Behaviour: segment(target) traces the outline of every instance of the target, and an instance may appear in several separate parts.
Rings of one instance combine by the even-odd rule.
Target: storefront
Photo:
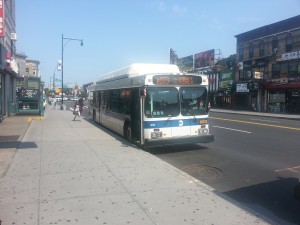
[[[267,89],[268,95],[267,111],[269,112],[280,113],[291,113],[300,114],[300,78],[280,78],[278,79],[274,79],[268,80],[265,84],[265,88]]]

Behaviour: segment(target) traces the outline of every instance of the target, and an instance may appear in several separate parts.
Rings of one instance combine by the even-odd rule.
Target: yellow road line
[[[300,131],[300,128],[291,127],[283,126],[268,124],[262,123],[252,122],[239,120],[229,119],[222,118],[216,117],[208,117],[212,119],[221,120],[235,122],[249,124],[264,126],[267,126],[272,127],[285,129],[294,130]]]
[[[26,120],[29,122],[31,122],[33,120],[42,120],[45,118],[43,117],[31,117]]]

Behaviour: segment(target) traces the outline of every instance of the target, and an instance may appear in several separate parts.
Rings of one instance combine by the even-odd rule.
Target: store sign
[[[227,71],[225,71],[220,74],[220,80],[224,80],[222,81],[227,80],[233,80],[233,71],[231,70]]]
[[[278,58],[277,61],[282,61],[296,59],[300,58],[300,51],[295,51],[297,52],[291,52],[282,54],[281,57]]]
[[[251,61],[247,61],[243,62],[243,67],[246,68],[251,68],[254,64],[254,60],[249,60]]]
[[[243,62],[239,62],[238,65],[238,70],[243,70]]]
[[[236,92],[242,93],[249,92],[249,90],[247,86],[247,83],[237,83],[236,86]]]
[[[3,0],[0,0],[0,36],[4,37],[3,36],[5,35],[4,26],[5,21],[4,20],[4,9]]]
[[[277,79],[273,79],[271,80],[271,84],[276,85],[284,85],[288,84],[288,78],[281,78]]]
[[[219,88],[222,89],[231,89],[233,81],[232,80],[228,80],[226,81],[219,81]]]
[[[243,67],[246,68],[258,67],[266,65],[266,58],[260,58],[258,59],[249,60],[244,62],[243,63]]]

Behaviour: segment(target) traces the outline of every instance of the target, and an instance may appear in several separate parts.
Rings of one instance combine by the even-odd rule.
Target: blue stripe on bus
[[[206,119],[196,119],[192,118],[194,119],[185,119],[171,120],[153,121],[144,121],[144,127],[145,129],[154,128],[159,128],[174,127],[187,126],[191,126],[200,125],[200,120],[208,120]]]

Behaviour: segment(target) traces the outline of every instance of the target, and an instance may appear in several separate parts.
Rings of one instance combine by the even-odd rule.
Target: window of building
[[[33,75],[36,75],[36,69],[37,68],[33,67]]]
[[[291,33],[288,33],[285,40],[286,44],[285,42],[286,46],[286,52],[288,52],[292,51],[293,45],[293,37]]]
[[[274,38],[273,36],[272,43],[272,53],[275,54],[277,53],[278,49],[278,38],[276,35]]]
[[[253,43],[249,43],[249,59],[253,58],[254,56],[254,44]]]
[[[280,65],[278,64],[273,64],[272,67],[272,78],[279,78],[280,76]]]
[[[280,65],[280,76],[283,77],[288,77],[289,71],[289,63],[283,63],[281,64]]]
[[[298,70],[298,62],[290,62],[289,65],[289,77],[294,77],[298,76],[299,71]]]
[[[265,43],[264,40],[261,40],[259,44],[259,55],[260,57],[264,56],[265,52],[264,51],[265,47]]]
[[[250,69],[245,70],[241,71],[240,76],[240,80],[243,81],[250,80],[252,77],[252,70]]]
[[[240,45],[238,55],[239,53],[239,61],[243,61],[244,56],[243,58],[243,56],[244,52],[243,47],[244,46]]]
[[[244,80],[244,75],[243,70],[239,70],[239,79],[240,81]]]
[[[22,79],[16,79],[16,88],[24,88],[25,87],[24,78]]]
[[[28,89],[39,89],[39,80],[33,79],[28,79],[27,83]]]

